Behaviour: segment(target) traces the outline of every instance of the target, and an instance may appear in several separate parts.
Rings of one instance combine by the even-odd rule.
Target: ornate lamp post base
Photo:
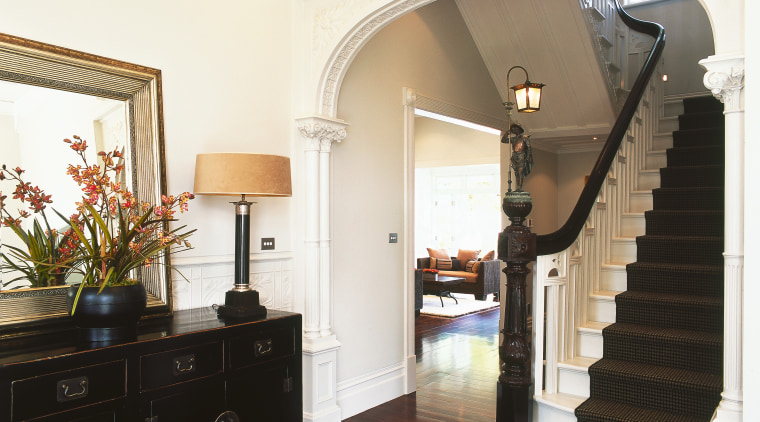
[[[528,269],[527,264],[536,259],[536,235],[522,224],[532,209],[532,202],[528,192],[518,191],[510,191],[505,194],[502,207],[511,222],[499,236],[498,249],[499,259],[506,262],[505,274],[507,279],[504,311],[502,315],[503,339],[499,349],[501,373],[498,380],[497,393],[497,422],[526,422],[531,420],[532,407],[531,390],[533,385],[531,370],[531,335],[527,327],[527,304],[526,297]]]

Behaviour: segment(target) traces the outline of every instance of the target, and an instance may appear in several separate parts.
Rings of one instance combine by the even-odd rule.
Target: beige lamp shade
[[[273,155],[245,153],[209,153],[197,155],[195,169],[194,193],[204,195],[238,195],[263,196],[292,196],[290,161],[288,157]]]

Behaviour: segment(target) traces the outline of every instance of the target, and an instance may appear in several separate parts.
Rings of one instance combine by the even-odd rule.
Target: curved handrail
[[[665,35],[664,28],[656,23],[636,19],[629,15],[616,0],[616,9],[623,22],[629,27],[637,31],[655,37],[655,41],[651,51],[641,71],[637,77],[616,121],[613,126],[608,137],[573,210],[564,225],[554,232],[538,236],[536,245],[537,255],[545,255],[559,252],[568,248],[576,239],[585,223],[624,138],[633,117],[644,94],[650,79],[656,67],[665,45]]]

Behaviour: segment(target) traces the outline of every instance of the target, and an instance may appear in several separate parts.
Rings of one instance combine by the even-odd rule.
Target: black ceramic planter
[[[83,342],[112,342],[131,339],[136,337],[139,319],[147,304],[147,295],[144,286],[139,283],[134,285],[124,286],[107,287],[98,295],[98,287],[85,287],[82,291],[72,319],[78,330],[79,340]],[[80,285],[72,285],[69,290],[67,300],[69,315],[70,313]]]

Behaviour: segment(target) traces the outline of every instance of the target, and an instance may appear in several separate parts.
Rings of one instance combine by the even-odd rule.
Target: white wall
[[[523,190],[530,193],[533,207],[531,212],[527,218],[532,221],[532,231],[537,234],[545,234],[553,232],[557,227],[558,188],[557,179],[557,155],[551,152],[540,150],[533,148],[534,166],[530,174],[524,181]],[[502,176],[502,187],[505,192],[508,186],[506,172]],[[504,215],[504,226],[510,223]],[[513,189],[515,188],[513,179]]]
[[[629,14],[637,18],[658,23],[665,27],[666,39],[666,45],[663,53],[664,67],[664,72],[670,76],[665,86],[665,95],[686,94],[706,91],[703,81],[704,71],[698,64],[699,60],[714,54],[713,36],[709,20],[705,11],[697,0],[670,0],[646,4],[638,5],[626,8]]]
[[[455,166],[486,164],[499,164],[499,149],[500,139],[499,135],[492,134],[437,120],[430,118],[417,116],[414,123],[415,135],[415,167],[432,167]]]
[[[585,177],[589,175],[599,155],[599,152],[579,152],[573,153],[559,154],[557,158],[557,182],[558,188],[557,227],[561,227],[566,221],[576,204],[581,192],[585,185]]]
[[[170,192],[192,191],[195,153],[244,151],[289,155],[292,124],[289,93],[291,65],[290,46],[290,2],[259,1],[255,2],[191,3],[179,1],[138,0],[119,4],[90,0],[65,1],[43,0],[38,2],[20,2],[4,5],[0,20],[0,31],[19,36],[155,68],[162,71],[168,185]],[[191,203],[191,213],[183,217],[183,222],[200,229],[193,239],[197,247],[186,256],[232,254],[234,241],[218,241],[222,233],[233,233],[233,218],[226,199],[200,198]],[[289,212],[286,204],[270,205],[262,200],[256,211],[252,232],[257,234],[262,227],[275,226],[280,228],[270,234],[278,237],[278,246],[290,249],[287,219],[276,217]]]
[[[0,32],[159,69],[162,73],[164,130],[166,143],[168,191],[174,193],[193,190],[195,154],[209,152],[251,152],[290,155],[293,124],[291,112],[292,36],[292,3],[288,1],[250,1],[196,2],[139,0],[119,3],[85,0],[60,1],[43,0],[34,2],[16,2],[4,4],[0,16]],[[190,212],[182,215],[181,223],[199,229],[190,240],[195,249],[177,256],[174,262],[189,269],[188,276],[198,282],[191,286],[179,281],[176,291],[195,296],[180,296],[177,308],[216,303],[224,299],[218,295],[231,285],[234,223],[233,208],[225,197],[199,197],[190,203]],[[291,199],[264,198],[254,205],[251,232],[253,254],[260,251],[259,237],[275,237],[278,253],[293,250],[291,226]],[[201,273],[207,262],[217,262],[212,272]],[[207,295],[209,287],[225,286],[212,295]]]
[[[343,382],[367,373],[396,365],[403,361],[403,290],[404,284],[402,238],[398,244],[387,244],[388,232],[403,232],[404,202],[404,139],[402,87],[411,87],[428,96],[490,115],[503,114],[501,101],[453,0],[441,0],[398,19],[390,24],[367,43],[351,65],[343,82],[339,100],[338,116],[351,124],[347,139],[335,147],[333,177],[335,206],[332,214],[334,259],[334,330],[342,344],[339,354],[338,381]]]

